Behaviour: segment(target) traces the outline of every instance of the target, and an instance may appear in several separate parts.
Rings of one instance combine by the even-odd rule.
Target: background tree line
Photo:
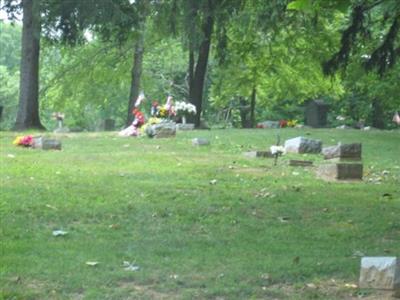
[[[309,99],[322,98],[329,103],[334,114],[347,116],[349,124],[361,120],[379,128],[390,127],[391,114],[400,107],[399,65],[396,59],[400,53],[399,44],[400,3],[395,0],[380,1],[298,0],[249,1],[241,0],[167,0],[163,1],[93,0],[1,0],[1,9],[7,12],[10,19],[23,15],[23,23],[0,22],[0,101],[4,109],[1,127],[19,129],[52,127],[51,112],[65,111],[67,125],[72,128],[94,130],[102,119],[113,118],[121,128],[132,121],[130,111],[139,92],[143,90],[149,100],[164,101],[169,93],[177,100],[186,100],[196,105],[198,112],[193,121],[199,126],[201,117],[212,123],[228,123],[240,127],[254,127],[257,121],[268,119],[302,119],[300,106]]]

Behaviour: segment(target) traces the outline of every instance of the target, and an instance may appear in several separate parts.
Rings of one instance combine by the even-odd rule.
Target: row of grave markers
[[[306,154],[304,153],[316,154],[323,153],[325,161],[317,166],[317,176],[325,180],[362,180],[363,175],[362,152],[362,147],[361,143],[343,144],[340,143],[334,146],[322,147],[322,141],[303,137],[297,137],[292,139],[286,140],[283,148],[286,153]],[[273,158],[276,156],[270,151],[252,151],[243,153],[245,156],[251,158],[259,157],[268,158]],[[305,167],[314,165],[312,161],[304,160],[289,160],[289,166],[300,166]]]

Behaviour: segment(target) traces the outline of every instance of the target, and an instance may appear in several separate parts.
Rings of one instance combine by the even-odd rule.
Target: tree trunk
[[[255,127],[255,114],[256,96],[256,89],[257,88],[253,87],[252,91],[250,107],[250,127],[253,128]]]
[[[141,76],[142,72],[142,68],[144,48],[144,39],[143,34],[140,34],[135,44],[134,53],[133,66],[131,72],[131,86],[128,107],[128,112],[126,124],[128,127],[133,122],[134,118],[132,114],[132,110],[134,109],[135,102],[139,94]]]
[[[380,103],[379,99],[374,99],[372,102],[372,126],[376,128],[383,129],[384,129],[385,125],[384,120],[384,114],[381,103]]]
[[[24,130],[30,128],[44,129],[39,117],[39,101],[38,97],[39,89],[39,64],[40,42],[41,29],[39,0],[22,0],[23,14],[23,22],[21,46],[20,85],[19,106],[14,130]]]
[[[202,103],[204,84],[206,74],[210,48],[212,31],[213,27],[214,20],[212,12],[212,1],[208,0],[208,8],[206,12],[205,11],[206,16],[203,22],[202,29],[204,36],[199,48],[198,57],[191,86],[189,98],[190,102],[196,106],[196,115],[194,120],[196,128],[200,126],[200,120],[202,109]]]
[[[188,78],[189,94],[189,98],[192,93],[193,86],[194,68],[194,63],[195,65],[194,58],[194,51],[192,45],[190,46],[189,55],[189,64],[188,71],[189,75]]]
[[[243,97],[240,97],[239,104],[240,105],[239,108],[241,123],[242,128],[250,128],[251,126],[251,120],[248,119],[248,115],[250,108],[246,101]]]

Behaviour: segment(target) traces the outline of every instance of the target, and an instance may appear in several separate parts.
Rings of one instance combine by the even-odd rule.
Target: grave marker
[[[393,290],[399,293],[400,291],[400,260],[396,257],[363,257],[361,261],[361,266],[359,284],[361,288],[371,288],[387,290]]]

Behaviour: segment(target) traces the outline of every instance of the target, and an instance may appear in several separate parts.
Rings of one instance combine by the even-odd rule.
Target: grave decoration
[[[142,131],[143,132],[149,137],[154,138],[162,138],[175,137],[176,135],[176,123],[168,120],[157,120],[157,123],[152,124],[148,122],[143,126]]]
[[[65,119],[65,114],[64,114],[60,112],[55,112],[52,114],[52,118],[57,121],[59,129],[60,128],[62,128],[64,117]]]
[[[119,136],[141,136],[145,135],[156,138],[174,137],[176,134],[176,124],[173,120],[177,113],[172,97],[168,96],[165,104],[161,105],[156,101],[152,102],[150,113],[151,117],[146,122],[144,113],[139,110],[139,105],[143,102],[145,98],[143,93],[141,93],[136,101],[133,113],[135,117],[133,123],[128,127],[119,132]],[[193,108],[186,108],[180,111],[185,113],[193,111]]]
[[[396,111],[393,117],[392,121],[396,124],[400,126],[400,116],[398,112]]]
[[[18,136],[13,142],[14,145],[23,147],[28,148],[47,150],[61,150],[61,141],[54,139],[45,138],[41,136],[39,136],[33,137],[32,135],[28,135],[26,136]]]
[[[65,118],[65,114],[60,112],[54,112],[52,115],[52,119],[57,121],[57,128],[53,131],[56,133],[65,133],[69,132],[69,130],[68,128],[63,126],[63,123]]]
[[[149,119],[147,123],[145,123],[140,132],[141,134],[145,134],[149,137],[156,138],[163,138],[174,137],[176,134],[176,123],[171,120],[172,118],[176,116],[176,112],[172,96],[168,96],[167,100],[165,105],[160,106],[156,100],[152,104],[151,112],[152,118]]]
[[[281,142],[280,134],[277,134],[277,141],[275,146],[271,146],[270,149],[271,152],[274,157],[274,166],[276,166],[278,161],[279,156],[281,156],[286,153],[286,151],[285,147],[280,146],[280,140]]]
[[[150,110],[151,117],[160,118],[162,119],[174,117],[176,115],[175,108],[173,104],[173,100],[171,96],[167,96],[167,100],[165,105],[160,105],[157,100],[152,102],[151,111]]]
[[[17,136],[13,142],[14,145],[24,147],[32,147],[34,143],[33,136],[29,135],[25,136]]]
[[[137,108],[135,107],[132,111],[133,116],[134,114],[134,120],[131,125],[119,132],[119,136],[139,136],[140,134],[140,129],[145,122],[145,118],[143,113]]]
[[[175,107],[176,115],[181,117],[182,119],[182,124],[186,124],[186,118],[189,114],[190,115],[196,114],[196,108],[193,104],[184,102],[182,101],[178,101],[180,102],[176,102]]]
[[[256,127],[257,128],[281,128],[290,127],[292,128],[298,126],[298,120],[292,119],[294,120],[288,120],[282,119],[278,121],[270,121],[268,120],[257,124]]]
[[[244,152],[243,155],[249,158],[274,158],[274,164],[276,167],[277,163],[278,157],[284,155],[286,152],[284,147],[280,145],[280,136],[278,133],[277,137],[277,141],[275,145],[270,146],[270,150],[261,150]]]

